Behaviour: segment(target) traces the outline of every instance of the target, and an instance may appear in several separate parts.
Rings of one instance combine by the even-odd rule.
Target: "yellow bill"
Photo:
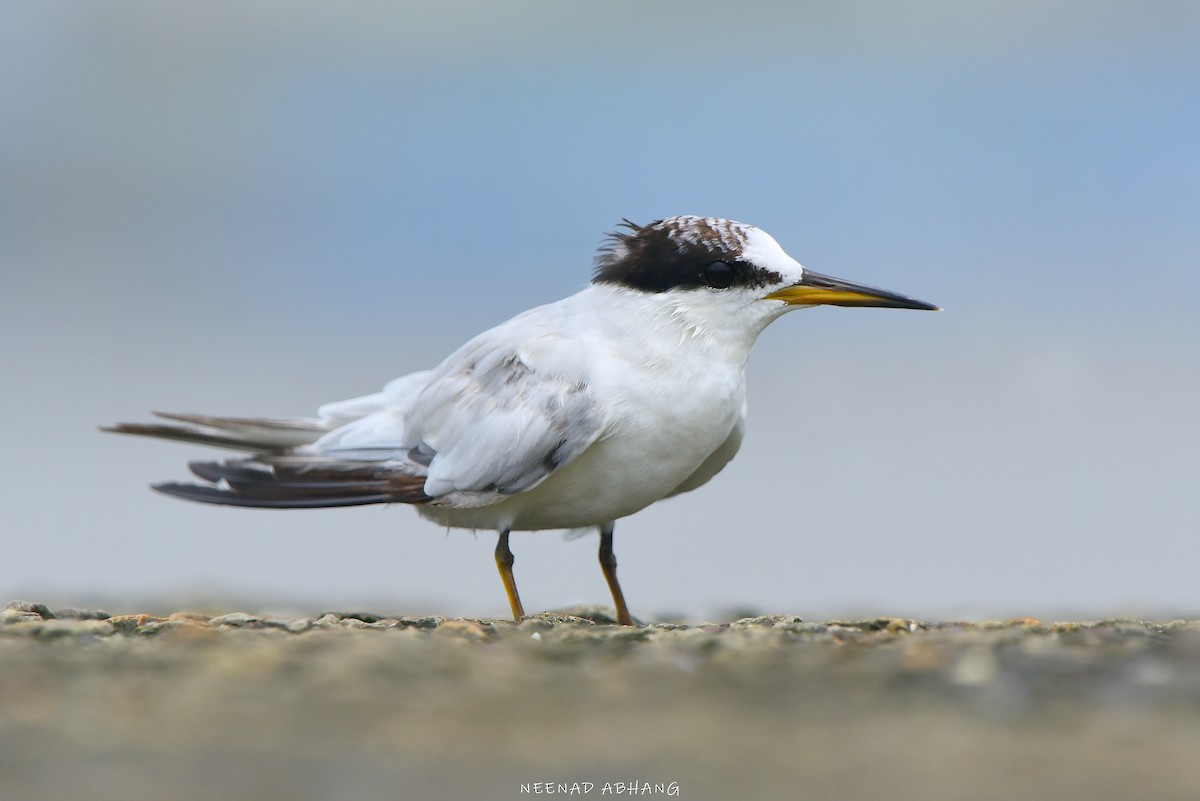
[[[806,269],[801,280],[797,283],[766,295],[764,300],[779,300],[792,305],[830,305],[852,307],[878,307],[926,310],[941,310],[935,305],[893,292],[815,273]]]

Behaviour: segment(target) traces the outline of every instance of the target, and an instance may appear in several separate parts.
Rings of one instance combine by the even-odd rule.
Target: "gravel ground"
[[[0,614],[0,799],[290,799],[506,799],[537,795],[612,797],[859,799],[1189,799],[1200,797],[1200,621],[932,622],[897,619],[816,622],[779,614],[718,623],[617,627],[596,608],[538,615],[523,622],[338,613],[287,619],[243,613],[148,615],[48,608],[38,603],[12,602]]]

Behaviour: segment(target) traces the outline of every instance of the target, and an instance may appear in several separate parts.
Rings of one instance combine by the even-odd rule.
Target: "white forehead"
[[[743,225],[742,256],[744,260],[759,267],[777,272],[790,280],[799,280],[803,270],[802,266],[785,252],[773,237],[764,231],[753,226]]]

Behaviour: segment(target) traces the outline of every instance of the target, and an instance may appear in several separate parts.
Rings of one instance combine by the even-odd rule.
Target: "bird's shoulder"
[[[586,449],[602,433],[605,416],[592,390],[585,342],[567,304],[560,303],[531,310],[473,338],[433,370],[405,416],[405,445],[432,454],[427,490],[431,495],[492,490],[507,494],[527,490]]]
[[[487,392],[502,391],[506,388],[527,388],[540,382],[587,382],[590,376],[588,337],[584,317],[574,297],[528,310],[478,335],[453,352],[428,375],[425,392],[441,383],[467,382]]]

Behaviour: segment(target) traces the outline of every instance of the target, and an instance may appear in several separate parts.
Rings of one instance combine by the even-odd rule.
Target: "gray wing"
[[[582,345],[539,316],[522,316],[471,341],[437,368],[404,417],[404,444],[414,459],[428,464],[425,493],[445,505],[483,505],[536,486],[555,470],[572,461],[598,438],[603,428],[603,417],[588,383]]]

